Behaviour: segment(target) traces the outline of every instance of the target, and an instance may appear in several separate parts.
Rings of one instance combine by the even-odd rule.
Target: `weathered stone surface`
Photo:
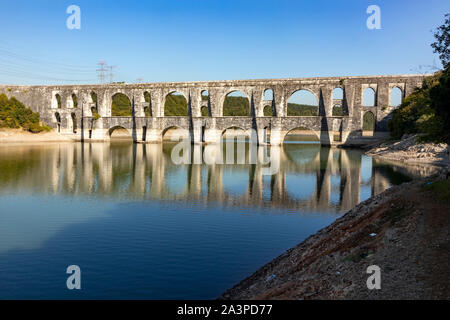
[[[207,142],[216,142],[222,132],[231,127],[240,127],[246,130],[256,129],[260,138],[268,130],[280,129],[280,135],[274,135],[271,144],[281,144],[287,132],[298,127],[305,127],[316,133],[324,144],[333,144],[333,134],[340,134],[342,143],[359,143],[362,139],[362,120],[365,112],[373,112],[376,120],[375,136],[385,136],[387,122],[393,109],[389,104],[390,91],[396,87],[401,89],[404,97],[423,82],[423,75],[398,75],[389,76],[332,77],[314,78],[245,80],[194,82],[131,84],[40,86],[0,86],[0,93],[5,93],[8,97],[14,96],[35,111],[40,112],[42,120],[62,133],[75,135],[78,139],[108,140],[113,129],[120,127],[130,130],[135,141],[157,142],[161,140],[164,133],[169,127],[178,127],[190,130],[192,141],[196,143]],[[295,117],[287,116],[287,102],[292,94],[299,90],[309,90],[314,94],[319,102],[319,115],[312,117]],[[249,117],[223,117],[223,105],[226,95],[234,91],[241,91],[247,95],[250,103]],[[164,106],[167,95],[176,91],[183,94],[188,102],[188,117],[164,117]],[[112,96],[117,93],[124,93],[132,103],[132,117],[111,117]],[[332,93],[335,88],[343,88],[344,98],[341,102],[345,115],[341,117],[332,117],[332,108],[336,101],[332,99]],[[375,90],[375,107],[363,107],[363,94],[365,89],[370,87]],[[268,103],[274,105],[275,117],[264,117],[263,109]],[[273,100],[269,101],[264,100],[264,92],[267,88],[273,90]],[[208,106],[212,117],[201,117],[201,106]],[[93,119],[91,109],[96,107],[101,117],[97,120]],[[209,94],[209,102],[202,101],[201,94],[206,89]],[[145,117],[144,108],[149,108],[152,117]],[[145,102],[144,92],[150,93],[150,102]],[[77,97],[78,107],[74,108],[73,94]],[[96,104],[91,97],[92,92],[96,92],[97,100]],[[56,95],[61,97],[59,107]]]
[[[419,143],[417,135],[409,135],[405,134],[400,141],[392,141],[383,143],[367,151],[368,155],[394,161],[400,161],[408,163],[421,163],[426,164],[428,163],[447,166],[450,165],[450,146],[444,143],[434,144],[436,143]]]

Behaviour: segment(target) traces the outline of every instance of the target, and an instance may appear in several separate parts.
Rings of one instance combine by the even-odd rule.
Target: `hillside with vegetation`
[[[11,128],[16,129],[21,128],[30,132],[34,133],[38,133],[44,131],[50,131],[52,130],[49,126],[41,124],[40,117],[39,113],[35,112],[28,108],[22,103],[14,97],[9,99],[5,94],[0,94],[0,128]]]
[[[186,116],[188,115],[188,111],[186,98],[182,95],[178,95],[172,94],[167,96],[165,104],[164,115],[167,116]]]
[[[287,112],[287,116],[318,116],[318,112],[319,110],[318,106],[309,105],[292,103],[288,103]]]
[[[127,96],[123,94],[119,93],[113,96],[112,101],[112,108],[111,110],[112,116],[122,116],[127,117],[132,116],[132,113],[131,102]]]
[[[417,89],[409,96],[404,101],[399,108],[393,112],[393,116],[388,125],[391,135],[395,139],[399,139],[405,134],[421,134],[421,141],[440,142],[450,142],[450,71],[448,66],[444,71],[435,74],[424,79],[422,87]]]
[[[250,111],[249,100],[245,97],[228,96],[225,99],[223,107],[223,116],[250,116]],[[166,98],[164,115],[168,116],[187,116],[187,102],[183,95],[170,95]],[[318,115],[318,108],[317,106],[288,103],[288,116],[313,116]],[[271,108],[265,108],[264,116],[272,116],[273,114]],[[208,111],[205,109],[202,110],[202,116],[208,116]],[[203,100],[208,99],[202,97]]]
[[[223,116],[250,116],[250,111],[249,100],[245,97],[233,96],[226,96],[223,107]],[[188,114],[187,101],[183,95],[171,94],[165,99],[164,112],[165,116],[187,116]],[[113,97],[112,106],[112,116],[131,116],[131,103],[127,96],[121,94],[117,94]],[[292,103],[288,103],[288,116],[318,116],[318,106]],[[264,112],[264,116],[273,116],[272,108],[265,108]],[[202,116],[209,116],[209,112],[206,108],[202,108]],[[342,110],[336,110],[335,115],[342,115]],[[209,98],[203,95],[201,100],[206,100]],[[150,116],[148,112],[145,116]]]
[[[226,116],[249,116],[250,114],[250,107],[248,98],[244,97],[228,96],[225,99],[223,107],[223,115]]]
[[[373,131],[375,128],[375,117],[373,113],[371,112],[366,112],[363,117],[363,123],[362,125],[363,131]]]

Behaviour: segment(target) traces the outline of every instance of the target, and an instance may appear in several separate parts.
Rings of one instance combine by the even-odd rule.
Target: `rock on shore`
[[[411,163],[420,163],[429,164],[446,165],[450,164],[450,148],[447,144],[443,143],[436,144],[432,143],[418,143],[417,141],[418,135],[404,135],[400,141],[388,142],[383,143],[373,148],[366,152],[370,156],[380,157],[387,160],[401,161]]]

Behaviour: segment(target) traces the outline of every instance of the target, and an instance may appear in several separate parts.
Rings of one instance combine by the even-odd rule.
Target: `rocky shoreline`
[[[31,143],[54,142],[70,142],[74,141],[71,137],[52,131],[49,132],[33,133],[19,129],[0,129],[0,143],[4,144],[17,143]]]
[[[416,140],[420,137],[417,135],[404,135],[400,141],[387,141],[369,149],[366,153],[371,156],[380,158],[384,160],[398,161],[406,163],[421,164],[430,164],[442,166],[446,166],[450,165],[450,146],[444,143],[435,144],[433,143],[421,143]]]
[[[323,229],[261,268],[252,275],[224,293],[219,299],[350,299],[450,299],[450,282],[448,277],[450,256],[450,227],[450,200],[432,187],[436,185],[445,190],[450,190],[450,182],[447,178],[446,169],[429,172],[440,172],[426,178],[395,186],[378,195],[359,204],[331,225]],[[384,143],[369,150],[368,154],[385,160],[400,161],[420,165],[433,164],[442,167],[448,165],[448,145],[416,144],[416,137],[405,137],[401,141]],[[382,290],[368,290],[366,283],[368,277],[367,266],[376,265],[381,268]]]

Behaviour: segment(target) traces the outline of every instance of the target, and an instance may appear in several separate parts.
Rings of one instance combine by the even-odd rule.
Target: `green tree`
[[[450,47],[449,49],[450,43],[450,14],[445,14],[445,20],[444,24],[437,28],[434,34],[436,41],[431,45],[434,50],[434,52],[439,54],[439,57],[445,69],[450,66]]]
[[[223,116],[249,116],[250,114],[249,105],[249,101],[247,97],[233,96],[227,96],[225,99],[223,107]]]
[[[112,111],[111,109],[112,116],[122,116],[127,117],[132,116],[132,109],[131,102],[128,97],[124,94],[120,93],[118,93],[113,96],[112,101]]]
[[[411,95],[406,98],[398,109],[394,110],[392,118],[388,124],[389,129],[392,137],[397,139],[401,138],[403,134],[414,134],[418,133],[423,134],[422,140],[429,141],[449,141],[449,107],[450,93],[449,68],[432,76],[425,78],[422,87],[415,90]]]
[[[0,94],[0,127],[7,128],[22,128],[31,132],[36,133],[43,131],[49,131],[52,129],[45,125],[41,125],[40,121],[40,117],[39,113],[35,112],[28,108],[18,100],[14,97],[9,99],[5,94]]]
[[[292,103],[288,103],[287,114],[289,116],[317,116],[318,114],[318,106]]]
[[[187,116],[188,114],[188,110],[187,101],[185,97],[183,95],[179,94],[169,94],[166,98],[164,109],[164,115],[167,116]]]
[[[441,131],[435,128],[433,129],[436,130],[436,134],[442,134],[442,139],[445,141],[450,141],[450,66],[448,66],[442,73],[437,84],[430,90],[431,108],[435,110],[435,119],[430,122],[435,123],[440,126]]]

